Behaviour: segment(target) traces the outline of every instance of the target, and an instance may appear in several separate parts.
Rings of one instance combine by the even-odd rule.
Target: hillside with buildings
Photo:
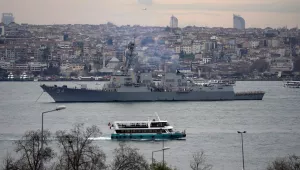
[[[139,69],[143,70],[152,71],[154,75],[158,75],[165,71],[171,71],[180,70],[189,76],[209,78],[228,78],[244,80],[255,79],[277,79],[278,77],[299,78],[300,64],[300,32],[298,28],[289,29],[285,28],[245,28],[245,20],[237,14],[233,16],[233,28],[214,27],[214,28],[190,26],[182,28],[178,27],[178,20],[174,15],[170,19],[169,27],[145,27],[137,25],[132,26],[128,25],[118,26],[111,23],[96,25],[33,25],[16,23],[12,14],[3,14],[0,26],[0,64],[2,79],[6,79],[6,75],[11,73],[17,76],[25,73],[31,77],[60,76],[64,77],[77,76],[108,76],[121,67],[124,60],[124,52],[129,42],[136,42],[139,65]]]

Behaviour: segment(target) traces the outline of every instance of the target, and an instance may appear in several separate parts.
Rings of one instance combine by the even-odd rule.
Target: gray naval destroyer
[[[86,86],[88,85],[83,85],[79,88],[72,88],[65,85],[60,87],[55,85],[53,86],[42,84],[41,88],[53,98],[55,102],[128,102],[173,101],[221,101],[244,100],[262,100],[265,93],[261,91],[234,92],[233,84],[227,81],[218,80],[216,81],[210,81],[203,83],[198,83],[186,77],[178,71],[174,73],[165,73],[162,77],[161,81],[157,83],[153,81],[152,74],[151,72],[137,72],[133,70],[134,52],[134,43],[130,43],[125,53],[126,60],[123,68],[112,75],[109,82],[106,82],[101,89],[91,89]]]

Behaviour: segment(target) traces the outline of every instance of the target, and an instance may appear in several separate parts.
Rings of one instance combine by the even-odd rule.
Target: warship
[[[234,84],[228,81],[221,80],[209,81],[202,83],[195,82],[194,80],[187,77],[179,71],[172,73],[166,73],[162,75],[162,79],[158,82],[153,81],[152,74],[151,72],[141,72],[134,69],[137,54],[134,51],[135,45],[132,41],[128,46],[125,52],[125,61],[123,66],[111,76],[110,81],[106,82],[101,89],[88,88],[86,84],[81,84],[80,88],[69,87],[65,85],[62,86],[41,84],[41,88],[52,97],[55,102],[140,102],[163,101],[222,101],[245,100],[262,100],[265,93],[266,92],[260,91],[234,92]]]

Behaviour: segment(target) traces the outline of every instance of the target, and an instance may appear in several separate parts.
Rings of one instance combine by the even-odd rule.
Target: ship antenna
[[[160,119],[156,111],[155,113],[156,115],[159,121],[160,121]]]

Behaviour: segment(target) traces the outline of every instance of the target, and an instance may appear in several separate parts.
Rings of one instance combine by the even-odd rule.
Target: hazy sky
[[[0,0],[0,13],[7,12],[12,12],[17,23],[44,24],[101,24],[109,21],[119,25],[123,25],[128,24],[133,25],[135,24],[153,26],[151,25],[165,26],[169,24],[170,17],[172,14],[178,18],[180,27],[189,25],[206,26],[212,27],[213,26],[232,27],[232,14],[240,14],[246,21],[246,27],[280,27],[284,26],[293,27],[300,25],[300,0]],[[148,10],[141,10],[146,7]]]

